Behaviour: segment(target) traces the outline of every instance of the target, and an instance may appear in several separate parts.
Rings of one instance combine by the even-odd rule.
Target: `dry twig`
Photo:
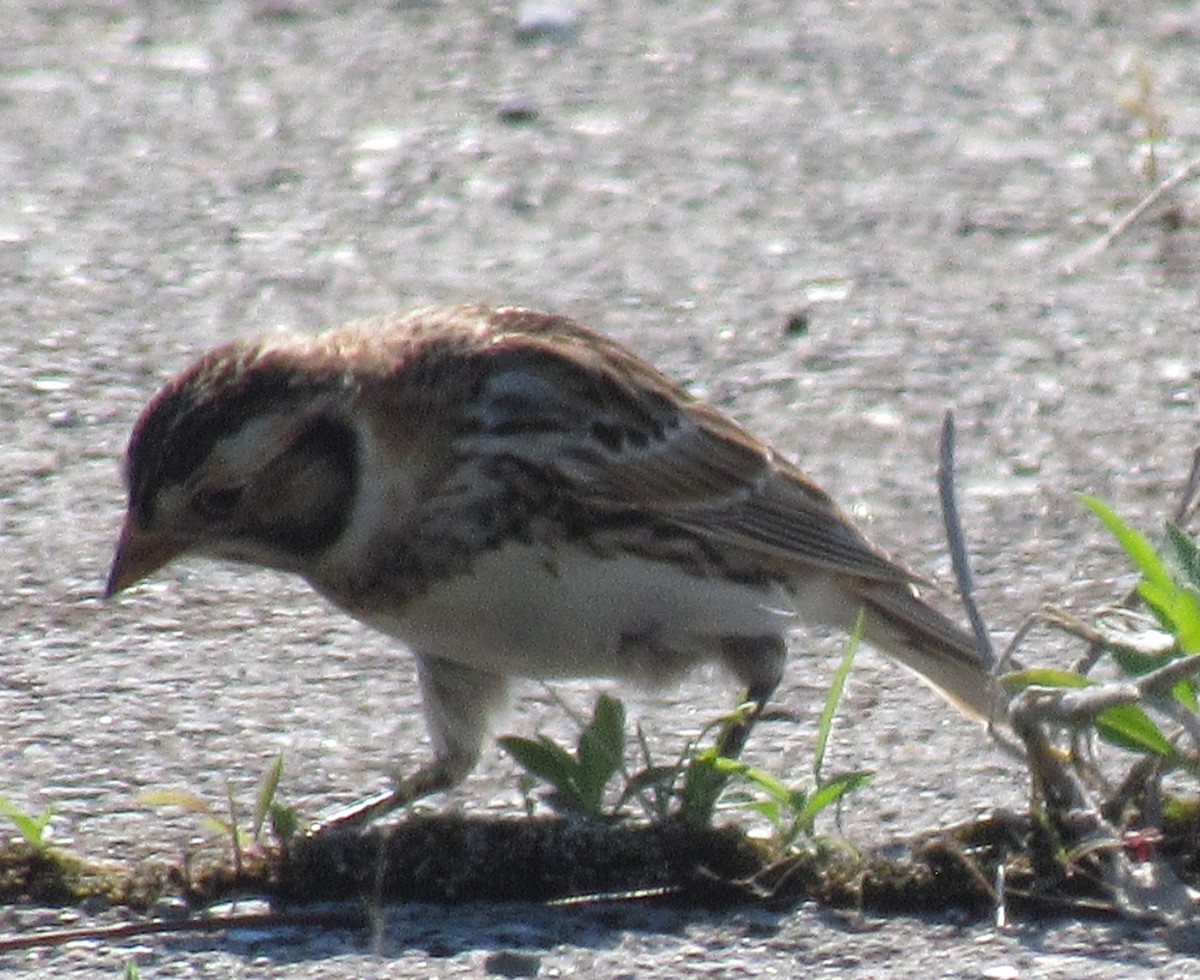
[[[1068,274],[1074,274],[1084,264],[1090,261],[1110,246],[1131,227],[1151,208],[1170,192],[1200,172],[1200,156],[1189,161],[1178,170],[1153,188],[1141,201],[1112,225],[1107,232],[1098,239],[1073,254],[1064,264],[1064,271]]]

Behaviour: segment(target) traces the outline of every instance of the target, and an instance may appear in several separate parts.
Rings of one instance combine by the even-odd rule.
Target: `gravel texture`
[[[0,792],[30,811],[53,805],[57,839],[99,858],[174,858],[196,833],[196,822],[142,807],[138,793],[172,786],[245,800],[275,753],[286,752],[283,797],[311,811],[361,795],[426,753],[411,662],[396,645],[333,613],[300,584],[248,569],[185,563],[113,604],[98,597],[123,503],[117,463],[133,419],[157,385],[208,347],[238,335],[321,326],[418,302],[468,300],[521,303],[572,314],[617,336],[794,455],[890,549],[943,585],[949,581],[933,491],[938,422],[949,407],[959,418],[961,502],[985,614],[1001,638],[1046,601],[1085,611],[1129,586],[1125,565],[1072,495],[1087,490],[1149,530],[1172,508],[1196,439],[1196,189],[1189,185],[1109,250],[1071,269],[1066,261],[1146,192],[1145,135],[1154,112],[1168,116],[1157,162],[1164,176],[1188,157],[1200,128],[1195,68],[1200,22],[1189,6],[1166,2],[956,3],[480,3],[241,0],[208,3],[0,0],[0,568]],[[1149,930],[1065,919],[1005,930],[955,917],[863,920],[809,908],[715,914],[634,907],[567,909],[480,905],[388,909],[374,937],[332,932],[173,937],[118,944],[85,943],[0,957],[0,972],[113,977],[132,959],[145,977],[712,976],[1102,978],[1200,975]],[[829,765],[879,771],[846,811],[842,828],[856,842],[878,844],[1025,799],[1022,772],[900,670],[869,654],[855,668]],[[804,772],[836,640],[802,635],[778,701],[795,716],[757,731],[750,757],[782,772]],[[676,689],[631,695],[631,709],[665,755],[730,702],[732,685],[703,674]],[[467,812],[519,812],[513,766],[493,749],[466,786],[432,805]],[[504,730],[569,734],[565,712],[543,688],[525,687]],[[19,907],[0,910],[0,933],[121,914]],[[1064,663],[1070,651],[1060,638],[1037,633],[1024,656]],[[573,683],[560,696],[582,710],[595,687]]]

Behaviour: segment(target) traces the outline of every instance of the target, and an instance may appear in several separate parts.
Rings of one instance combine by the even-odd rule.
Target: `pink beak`
[[[131,586],[163,566],[186,549],[186,543],[164,535],[145,532],[139,529],[131,515],[125,518],[107,580],[105,597],[109,598]]]

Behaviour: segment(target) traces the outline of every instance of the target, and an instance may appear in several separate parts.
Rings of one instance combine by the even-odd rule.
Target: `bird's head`
[[[338,539],[349,516],[359,480],[359,449],[355,431],[344,414],[348,382],[340,372],[298,367],[289,351],[241,343],[211,352],[170,383],[147,405],[133,431],[125,460],[128,508],[107,582],[108,596],[131,586],[185,552],[297,571]]]

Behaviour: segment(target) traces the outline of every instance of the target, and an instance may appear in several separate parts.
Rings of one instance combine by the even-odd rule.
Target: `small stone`
[[[1040,472],[1042,467],[1042,460],[1040,456],[1034,453],[1020,453],[1011,462],[1010,470],[1013,476],[1022,477],[1034,476]]]
[[[485,970],[490,975],[508,978],[536,977],[540,971],[541,961],[540,957],[535,955],[510,951],[500,951],[490,954],[485,961]]]
[[[74,409],[69,408],[51,411],[48,415],[48,421],[51,427],[60,429],[77,427],[81,421],[79,413]]]
[[[107,896],[100,894],[87,896],[80,904],[80,908],[83,913],[88,916],[96,916],[107,910],[112,905]]]
[[[528,42],[545,40],[563,42],[572,40],[578,27],[579,10],[569,3],[539,2],[528,2],[521,5],[517,14],[516,35],[519,40]]]
[[[806,307],[792,312],[786,319],[784,328],[786,336],[795,338],[807,335],[810,325],[810,313]]]
[[[43,374],[32,377],[31,384],[34,390],[39,393],[56,393],[69,390],[72,385],[70,378],[57,374]]]
[[[538,117],[538,109],[532,99],[524,96],[514,96],[502,101],[497,108],[497,115],[501,121],[512,124],[517,124],[535,121]]]
[[[199,44],[164,44],[150,46],[148,60],[151,67],[165,72],[193,76],[209,75],[214,69],[214,59],[210,50]]]
[[[300,20],[306,12],[303,3],[296,0],[257,0],[251,7],[253,19],[266,22],[290,23]]]
[[[150,908],[150,917],[154,919],[169,920],[182,920],[188,918],[191,913],[191,906],[184,899],[174,896],[165,896],[158,899]]]

